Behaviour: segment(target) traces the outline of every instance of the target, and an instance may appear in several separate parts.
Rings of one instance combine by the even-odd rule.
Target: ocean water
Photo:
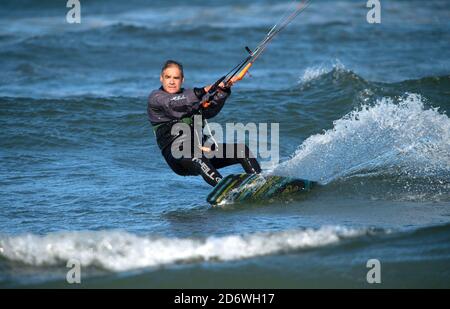
[[[81,262],[82,287],[198,288],[225,287],[256,288],[303,288],[450,287],[450,37],[450,5],[447,0],[417,1],[382,1],[381,24],[367,24],[365,1],[314,1],[291,25],[278,36],[251,69],[251,76],[239,83],[215,123],[279,123],[279,163],[267,167],[263,173],[296,177],[317,181],[323,185],[302,196],[250,204],[228,204],[220,208],[211,208],[205,199],[211,188],[198,177],[182,177],[172,173],[161,156],[146,116],[147,94],[159,86],[159,70],[165,59],[175,58],[185,64],[186,88],[210,84],[245,57],[244,46],[254,47],[291,4],[287,1],[142,1],[81,1],[81,24],[67,24],[65,1],[22,1],[3,1],[0,10],[0,238],[0,287],[73,287],[66,282],[67,261],[75,259]],[[368,260],[378,259],[381,266],[381,284],[367,283]],[[241,172],[239,165],[222,170],[222,174]]]

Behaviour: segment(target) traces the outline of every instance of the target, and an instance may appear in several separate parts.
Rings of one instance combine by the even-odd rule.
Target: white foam
[[[333,71],[334,70],[338,72],[347,72],[347,71],[344,65],[337,59],[331,65],[323,64],[311,67],[306,68],[303,73],[299,80],[299,84],[304,84],[312,81],[320,77]]]
[[[291,159],[275,167],[270,173],[280,175],[310,179],[325,183],[363,171],[367,172],[388,171],[413,176],[448,175],[450,171],[450,121],[446,114],[442,114],[436,109],[425,109],[421,95],[415,94],[407,94],[396,103],[390,98],[384,98],[377,101],[375,105],[365,105],[334,122],[334,128],[319,134],[311,136],[302,143],[294,154]]]
[[[180,262],[184,263],[202,261],[223,261],[236,260],[277,253],[323,246],[336,243],[343,239],[355,237],[371,233],[366,229],[353,229],[337,226],[330,226],[317,229],[305,229],[267,233],[257,233],[246,235],[233,235],[193,239],[187,238],[145,237],[118,231],[88,232],[75,232],[55,233],[44,236],[31,235],[15,236],[0,236],[0,256],[34,266],[53,265],[64,265],[69,259],[78,259],[83,266],[96,266],[113,271],[122,271],[139,268],[158,266]]]

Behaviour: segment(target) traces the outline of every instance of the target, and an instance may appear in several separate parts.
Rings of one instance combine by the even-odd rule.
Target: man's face
[[[164,90],[169,93],[174,94],[180,91],[181,89],[182,83],[184,82],[184,78],[182,76],[181,72],[178,67],[174,66],[170,66],[164,70],[160,77],[160,80]]]

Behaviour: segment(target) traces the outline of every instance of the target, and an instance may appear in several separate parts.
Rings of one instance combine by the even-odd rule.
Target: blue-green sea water
[[[80,260],[83,280],[79,287],[202,288],[227,287],[254,288],[450,287],[450,28],[450,4],[446,0],[418,1],[381,1],[381,24],[368,24],[366,1],[315,1],[273,41],[251,70],[251,75],[236,85],[222,112],[213,121],[219,123],[279,123],[279,163],[266,167],[264,173],[310,179],[323,184],[305,195],[251,204],[230,204],[214,209],[204,200],[211,189],[200,177],[182,177],[173,173],[162,158],[146,115],[147,95],[158,86],[161,63],[172,58],[185,64],[185,87],[203,86],[213,82],[246,56],[244,46],[254,47],[291,4],[287,1],[143,1],[81,1],[81,24],[66,24],[66,1],[1,1],[0,20],[0,287],[73,287],[66,282],[67,260]],[[378,258],[381,265],[381,284],[367,283],[367,261]],[[222,174],[242,172],[238,165],[221,170]]]

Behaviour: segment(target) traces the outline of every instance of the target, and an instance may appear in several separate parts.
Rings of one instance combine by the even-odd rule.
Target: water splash
[[[379,99],[373,106],[365,105],[334,122],[334,128],[323,133],[311,136],[302,143],[291,159],[279,165],[272,170],[272,174],[304,178],[318,181],[325,184],[354,175],[376,175],[387,174],[412,178],[421,177],[428,177],[444,183],[449,182],[450,168],[450,121],[447,115],[441,113],[435,108],[425,108],[423,98],[417,94],[406,94],[402,97],[397,99],[387,98]]]
[[[347,73],[351,71],[347,70],[343,63],[340,62],[340,60],[336,59],[333,63],[329,64],[323,64],[316,66],[306,68],[299,79],[299,84],[305,84],[315,80],[325,75],[334,71],[338,73]]]

